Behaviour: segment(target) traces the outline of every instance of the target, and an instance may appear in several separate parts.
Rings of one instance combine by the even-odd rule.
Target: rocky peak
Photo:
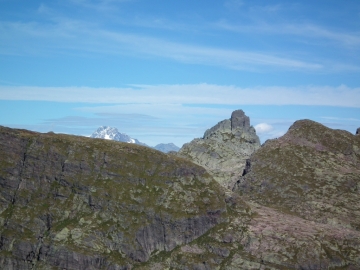
[[[119,132],[117,128],[106,126],[100,126],[96,131],[92,133],[90,137],[93,138],[98,138],[123,142],[136,144],[144,146],[148,146],[144,143],[143,143],[136,139],[132,138],[128,135],[124,133]]]
[[[231,129],[234,130],[238,128],[245,128],[245,129],[250,127],[250,118],[244,114],[243,110],[237,110],[233,112],[232,111],[231,120]]]
[[[246,116],[243,110],[236,110],[232,112],[230,119],[225,119],[206,131],[204,134],[203,139],[209,139],[210,137],[217,138],[223,141],[227,135],[231,134],[236,137],[240,138],[246,136],[246,134],[251,134],[251,136],[254,140],[253,141],[255,144],[257,141],[260,143],[254,128],[250,124],[250,117]]]
[[[202,139],[196,139],[189,143],[184,145],[179,151],[179,155],[189,159],[207,169],[218,182],[227,188],[232,188],[235,182],[237,177],[241,176],[245,168],[246,162],[250,155],[260,147],[260,141],[254,128],[250,124],[250,118],[246,116],[243,110],[237,110],[232,112],[230,119],[225,119],[206,131]]]
[[[358,129],[357,127],[356,134],[356,135],[360,135],[360,126]]]

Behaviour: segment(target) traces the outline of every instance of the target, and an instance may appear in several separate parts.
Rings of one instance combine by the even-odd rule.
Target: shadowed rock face
[[[250,118],[241,110],[235,110],[232,114],[230,119],[223,120],[205,132],[202,139],[195,139],[189,143],[185,144],[179,151],[179,155],[188,159],[206,168],[213,177],[223,186],[231,189],[238,178],[243,173],[246,163],[246,159],[255,151],[260,147],[260,142],[254,128],[250,124]]]
[[[360,135],[360,129],[359,127],[356,131],[356,135]]]
[[[173,156],[171,157],[152,149],[131,144],[74,136],[36,133],[23,130],[16,130],[0,127],[0,269],[7,269],[80,269],[131,269],[130,265],[147,261],[154,251],[170,251],[179,245],[188,243],[200,236],[222,221],[226,210],[223,196],[219,186],[201,167]]]

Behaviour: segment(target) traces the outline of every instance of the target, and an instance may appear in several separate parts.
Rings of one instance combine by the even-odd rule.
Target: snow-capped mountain
[[[132,143],[140,145],[147,146],[147,145],[141,142],[136,139],[132,138],[126,134],[124,133],[120,133],[116,128],[105,126],[101,126],[89,137],[94,138],[100,138],[105,139],[118,141],[123,142]]]
[[[150,147],[147,144],[141,142],[136,139],[132,138],[126,134],[124,133],[120,133],[117,128],[115,128],[107,126],[101,126],[89,137],[94,138],[98,138],[123,142],[132,143],[144,146]],[[175,144],[171,143],[165,144],[161,143],[152,148],[162,152],[167,153],[171,151],[176,151],[176,152],[180,149]]]

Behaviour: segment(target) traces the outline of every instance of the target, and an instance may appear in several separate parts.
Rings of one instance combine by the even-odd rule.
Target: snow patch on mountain
[[[101,126],[89,137],[94,138],[100,138],[110,140],[120,141],[121,142],[132,143],[140,145],[147,146],[146,144],[141,142],[136,139],[132,138],[131,137],[124,133],[120,133],[117,128],[115,128],[107,126]]]
[[[141,142],[136,139],[132,138],[128,135],[124,133],[120,133],[117,128],[115,128],[107,126],[100,126],[95,132],[91,134],[90,138],[99,138],[109,140],[113,140],[123,142],[136,144],[149,147],[151,146],[149,146],[144,143]],[[172,143],[164,144],[162,143],[155,146],[156,147],[151,147],[162,152],[167,153],[171,151],[178,151],[180,147],[178,147]]]

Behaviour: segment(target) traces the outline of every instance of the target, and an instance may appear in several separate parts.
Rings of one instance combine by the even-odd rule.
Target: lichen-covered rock
[[[237,180],[243,173],[247,160],[253,152],[260,148],[260,142],[255,130],[250,124],[250,118],[241,110],[235,110],[232,114],[230,119],[223,120],[205,132],[202,139],[195,139],[189,143],[185,144],[178,152],[179,156],[184,157],[206,168],[211,175],[223,186],[231,189]]]
[[[250,170],[244,177],[240,178],[235,188],[241,194],[264,205],[272,207],[295,214],[303,218],[326,224],[332,224],[342,227],[360,230],[360,137],[343,130],[333,130],[311,120],[301,120],[294,123],[286,134],[278,139],[270,140],[250,158]]]
[[[203,168],[180,158],[167,155],[155,150],[140,146],[105,140],[49,133],[43,134],[0,127],[0,269],[130,269],[135,265],[148,260],[154,252],[169,251],[180,245],[189,243],[220,223],[226,221],[226,211],[223,192],[220,187]]]

